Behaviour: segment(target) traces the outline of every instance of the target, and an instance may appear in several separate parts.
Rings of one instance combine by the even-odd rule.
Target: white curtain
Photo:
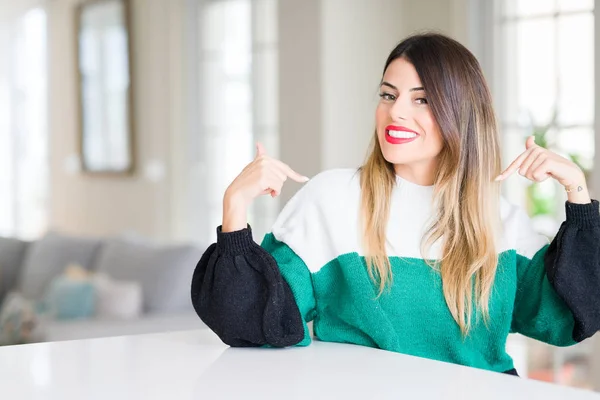
[[[247,163],[251,162],[255,153],[255,142],[263,142],[270,156],[277,157],[279,144],[278,102],[277,39],[277,0],[194,0],[191,7],[196,13],[192,31],[195,38],[189,55],[194,75],[189,81],[198,90],[192,97],[190,130],[187,139],[188,190],[183,191],[189,200],[185,216],[189,238],[208,244],[216,239],[215,229],[222,221],[222,200],[225,189]],[[248,220],[252,226],[255,240],[260,241],[269,230],[279,211],[278,199],[263,197],[256,200],[249,211]]]
[[[47,20],[43,1],[22,1],[0,0],[0,235],[21,237],[27,239],[35,238],[42,234],[46,227],[46,207],[48,194],[47,87]]]

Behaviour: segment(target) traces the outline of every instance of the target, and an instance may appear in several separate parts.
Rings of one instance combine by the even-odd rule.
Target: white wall
[[[173,179],[171,131],[180,130],[182,117],[177,108],[181,103],[180,75],[175,72],[182,63],[182,54],[172,54],[180,49],[171,45],[176,42],[179,22],[183,14],[182,1],[133,0],[132,52],[134,95],[134,109],[136,173],[131,177],[111,177],[89,176],[65,167],[68,161],[78,154],[75,41],[74,11],[78,0],[56,0],[48,3],[49,48],[50,142],[50,175],[51,199],[49,218],[51,228],[67,232],[95,235],[108,235],[131,231],[151,237],[169,237],[172,229],[171,208]],[[149,164],[164,166],[165,176],[155,182],[146,176],[145,171]]]
[[[278,9],[279,45],[279,116],[280,138],[279,158],[298,172],[309,177],[314,175],[323,169],[322,152],[322,130],[323,100],[321,96],[321,87],[324,83],[321,71],[321,65],[322,27],[320,21],[320,4],[322,0],[280,0]],[[282,191],[280,205],[285,204],[286,200],[298,189],[300,185],[288,181]]]
[[[342,0],[322,0],[321,5],[321,16],[322,36],[321,59],[323,119],[322,126],[322,169],[341,167],[355,167],[364,161],[374,128],[374,113],[377,102],[378,85],[382,75],[384,64],[391,50],[407,35],[418,32],[432,30],[450,35],[466,44],[467,34],[467,0],[431,0],[425,1],[403,0],[354,0],[350,2]]]
[[[469,0],[432,0],[424,1],[402,0],[311,0],[305,1],[281,0],[279,13],[280,45],[280,83],[281,159],[308,176],[326,169],[342,167],[357,167],[364,161],[373,132],[378,86],[387,56],[396,44],[410,33],[426,30],[433,30],[448,34],[466,44],[468,40]],[[298,186],[291,184],[282,192],[282,205],[297,190]]]
[[[394,47],[407,32],[405,20],[405,11],[404,2],[395,0],[353,0],[351,8],[346,0],[323,0],[321,4],[322,45],[321,50],[321,74],[322,78],[321,95],[323,108],[322,135],[322,169],[359,166],[365,158],[368,145],[373,135],[374,121],[374,113],[378,98],[378,87],[386,58]]]

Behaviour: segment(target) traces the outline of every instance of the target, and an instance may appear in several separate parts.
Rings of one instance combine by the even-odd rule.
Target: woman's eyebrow
[[[388,82],[384,81],[383,81],[380,86],[386,86],[398,91],[397,87]],[[416,87],[410,89],[409,92],[422,91],[424,91],[424,87]]]

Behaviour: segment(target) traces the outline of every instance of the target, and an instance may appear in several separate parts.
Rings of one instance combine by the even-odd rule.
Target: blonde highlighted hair
[[[449,309],[465,337],[471,328],[474,307],[482,313],[485,321],[489,318],[488,304],[496,272],[498,258],[495,239],[500,229],[499,200],[499,186],[493,179],[500,173],[501,161],[496,122],[490,93],[478,62],[466,48],[454,40],[439,34],[423,34],[409,37],[400,43],[391,53],[385,65],[384,72],[392,61],[401,57],[413,64],[425,89],[432,113],[439,126],[443,141],[434,186],[434,201],[437,214],[422,240],[421,253],[429,265],[440,271],[445,299]],[[396,182],[394,166],[384,158],[375,132],[368,158],[361,168],[361,217],[364,247],[369,274],[378,285],[380,296],[392,280],[391,264],[386,253],[386,234],[391,194]],[[441,256],[435,261],[425,255],[437,240],[441,240]]]

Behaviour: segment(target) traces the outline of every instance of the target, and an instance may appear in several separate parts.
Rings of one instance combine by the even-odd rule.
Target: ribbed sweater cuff
[[[222,226],[217,227],[217,249],[221,254],[238,255],[247,252],[251,248],[258,245],[253,241],[252,230],[249,224],[247,228],[236,231],[223,233],[222,230]]]
[[[582,228],[587,228],[596,226],[600,226],[600,219],[599,202],[596,200],[592,200],[592,202],[587,204],[581,204],[571,203],[567,201],[565,206],[566,208],[566,219],[567,223],[575,225]]]

